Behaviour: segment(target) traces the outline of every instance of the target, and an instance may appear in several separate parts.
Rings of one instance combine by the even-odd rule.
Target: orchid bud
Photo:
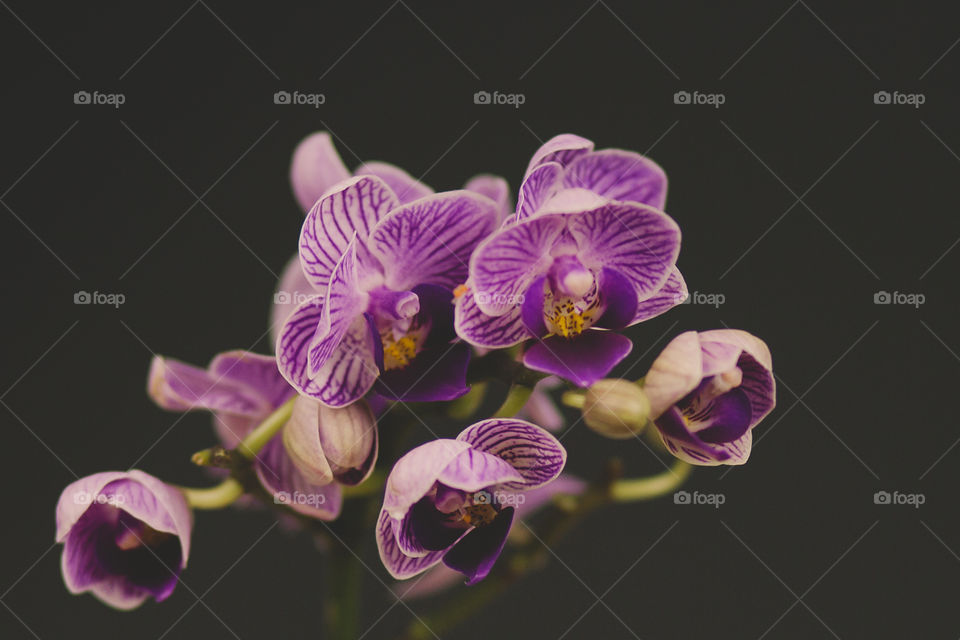
[[[623,379],[602,379],[592,385],[585,393],[582,410],[585,422],[596,433],[612,439],[628,439],[642,432],[649,420],[650,404],[643,390],[638,384]]]
[[[368,405],[362,400],[341,408],[328,407],[309,397],[299,396],[294,403],[292,416],[284,428],[283,437],[284,446],[297,469],[311,482],[321,486],[334,481],[349,485],[359,484],[372,473],[378,450],[378,439],[375,419]]]

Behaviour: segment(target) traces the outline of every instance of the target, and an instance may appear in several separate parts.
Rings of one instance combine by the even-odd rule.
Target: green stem
[[[329,553],[328,596],[325,603],[325,625],[331,640],[353,640],[358,637],[358,628],[360,608],[360,594],[362,583],[362,564],[351,554],[345,552]]]
[[[231,504],[241,496],[244,492],[242,484],[233,478],[229,478],[220,484],[210,488],[201,489],[185,487],[180,487],[191,508],[209,510],[222,508]]]
[[[585,394],[581,391],[567,391],[562,394],[561,399],[562,404],[573,408],[582,409],[585,403]]]
[[[682,485],[692,471],[692,465],[678,459],[669,470],[651,477],[630,479],[621,479],[614,482],[610,487],[610,496],[614,501],[623,502],[641,501],[659,497],[672,492]]]
[[[457,419],[464,420],[473,416],[479,408],[486,394],[487,386],[487,382],[477,382],[471,386],[470,392],[450,402],[447,412],[450,417]]]
[[[513,384],[510,388],[506,398],[501,406],[492,417],[495,418],[505,418],[515,416],[522,408],[526,403],[533,391],[532,387],[520,384]]]
[[[290,418],[295,396],[278,408],[239,443],[234,452],[248,461],[254,459],[256,455]],[[188,487],[180,487],[190,506],[197,509],[219,509],[230,505],[245,493],[243,485],[237,478],[230,477],[214,487],[201,489]],[[199,464],[209,464],[214,457],[212,449],[194,454],[193,461]]]
[[[236,448],[240,454],[249,460],[254,459],[258,453],[286,423],[291,416],[294,402],[298,396],[294,396],[268,416],[265,420],[246,436]]]

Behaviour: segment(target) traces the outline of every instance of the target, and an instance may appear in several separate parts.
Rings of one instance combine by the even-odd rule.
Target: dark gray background
[[[754,453],[746,467],[698,470],[687,487],[727,498],[721,509],[658,502],[607,508],[554,549],[560,560],[509,590],[454,638],[559,637],[591,606],[567,638],[957,638],[956,594],[960,582],[956,389],[960,366],[955,277],[960,259],[956,190],[960,168],[957,23],[946,2],[709,2],[263,3],[33,3],[4,0],[0,13],[3,89],[0,254],[3,268],[2,419],[5,488],[0,624],[2,638],[129,637],[167,638],[318,638],[323,563],[307,538],[283,534],[266,514],[228,511],[198,515],[190,567],[170,600],[124,614],[67,593],[59,575],[59,547],[53,547],[53,508],[61,489],[77,475],[134,465],[175,482],[204,482],[187,455],[213,442],[207,415],[172,416],[153,407],[144,393],[147,365],[154,351],[200,364],[227,348],[271,349],[263,334],[276,276],[295,249],[301,215],[286,183],[289,157],[298,139],[315,130],[329,129],[349,166],[374,158],[394,162],[438,189],[456,188],[477,171],[502,173],[514,188],[539,140],[570,131],[610,146],[650,152],[672,180],[667,208],[684,230],[680,266],[692,291],[724,294],[723,306],[687,305],[631,330],[637,348],[620,369],[639,377],[671,335],[690,328],[741,327],[769,342],[779,380],[779,407],[758,429]],[[590,478],[610,455],[622,455],[631,473],[657,473],[663,464],[639,443],[604,441],[580,426],[565,437],[572,471]],[[371,638],[391,638],[412,618],[379,582],[368,575],[363,625]],[[121,308],[73,305],[77,290],[124,293]],[[273,104],[276,90],[324,93],[322,108]],[[122,108],[72,103],[77,90],[124,93]],[[473,104],[478,90],[525,94],[522,107]],[[879,490],[924,494],[923,507],[873,504]],[[721,108],[673,103],[678,90],[724,94]],[[924,94],[921,108],[873,103],[879,90]],[[880,290],[924,294],[922,307],[873,304]]]

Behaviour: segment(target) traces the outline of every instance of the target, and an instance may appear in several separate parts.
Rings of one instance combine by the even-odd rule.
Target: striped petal
[[[474,249],[494,228],[497,222],[496,205],[490,199],[468,191],[451,191],[427,197],[393,211],[375,227],[368,243],[371,252],[383,265],[388,288],[398,291],[408,290],[419,284],[435,284],[452,289],[467,279],[467,264]]]
[[[651,160],[637,153],[613,149],[607,149],[582,155],[567,167],[563,180],[564,186],[568,188],[585,188],[611,200],[635,202],[652,206],[657,209],[663,209],[665,203],[667,190],[667,178],[661,167]]]
[[[663,286],[654,294],[639,303],[636,314],[630,324],[631,325],[653,318],[684,302],[689,294],[684,278],[678,269],[674,267]]]
[[[457,439],[470,443],[474,449],[500,458],[506,461],[523,477],[522,481],[505,483],[504,488],[518,490],[532,489],[550,482],[560,474],[564,467],[567,455],[566,450],[555,437],[545,430],[526,421],[514,419],[489,419],[471,425],[459,435]]]
[[[498,215],[497,226],[514,213],[509,185],[505,179],[499,176],[488,174],[480,174],[470,179],[464,186],[465,190],[476,192],[493,200],[497,206]]]
[[[323,313],[323,297],[314,296],[299,304],[279,332],[276,345],[277,363],[280,372],[289,383],[301,393],[314,396],[318,393],[318,388],[308,373],[308,353],[310,344],[317,332]]]
[[[282,437],[279,433],[265,445],[258,455],[254,465],[257,476],[265,490],[273,497],[275,503],[287,506],[297,512],[306,516],[326,521],[332,520],[338,517],[342,503],[342,491],[339,484],[333,483],[322,485],[315,484],[302,474],[287,453],[283,444]]]
[[[736,440],[724,443],[713,443],[704,441],[688,429],[679,410],[673,407],[654,422],[666,447],[674,456],[691,464],[703,466],[730,465],[740,465],[745,463],[749,457],[752,445],[752,431],[748,430],[745,434]]]
[[[458,297],[455,308],[455,329],[458,336],[474,346],[486,348],[502,348],[515,345],[530,337],[529,333],[522,322],[520,306],[515,306],[502,316],[492,316],[482,313],[471,292]]]
[[[337,347],[352,324],[366,309],[370,297],[360,289],[357,253],[357,240],[356,233],[332,272],[323,307],[321,321],[308,349],[308,375],[315,376]]]
[[[304,212],[308,212],[329,187],[351,176],[339,156],[328,133],[324,132],[317,132],[305,138],[294,151],[290,171],[291,184],[295,195]]]
[[[425,197],[434,193],[433,189],[412,177],[409,173],[394,165],[383,162],[368,162],[355,169],[354,176],[369,175],[378,177],[394,192],[401,205]]]
[[[381,512],[377,527],[376,534],[377,544],[381,560],[391,576],[397,579],[406,579],[421,573],[440,562],[446,550],[433,551],[421,556],[409,556],[403,553],[398,545],[395,530],[400,523],[391,517],[385,509]]]
[[[536,151],[527,168],[525,176],[530,174],[535,168],[546,162],[556,162],[565,166],[579,157],[592,151],[595,146],[592,141],[573,134],[561,134],[552,138],[545,143]]]
[[[558,162],[547,162],[537,167],[524,179],[519,192],[516,220],[520,221],[533,215],[558,191],[562,183],[563,168]]]
[[[536,278],[546,273],[553,261],[551,251],[566,227],[566,217],[550,215],[531,218],[499,231],[480,244],[470,260],[470,276],[474,286],[473,295],[477,306],[486,314],[496,316],[504,315],[523,300],[523,295]]]
[[[337,184],[335,188],[325,194],[309,211],[303,225],[300,238],[300,258],[305,276],[310,283],[321,292],[325,290],[335,267],[355,234],[361,244],[365,243],[372,230],[387,213],[398,206],[399,202],[395,194],[381,179],[374,176],[359,176]]]
[[[584,264],[596,271],[603,267],[611,267],[632,280],[641,301],[654,294],[663,287],[674,268],[680,247],[680,230],[676,223],[663,212],[645,205],[612,202],[604,206],[569,217],[571,232],[580,248],[579,257]]]

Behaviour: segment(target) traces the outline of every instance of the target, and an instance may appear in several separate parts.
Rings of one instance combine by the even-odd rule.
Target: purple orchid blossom
[[[281,374],[300,392],[334,408],[349,405],[372,389],[389,398],[416,401],[449,400],[466,393],[465,376],[471,350],[464,344],[453,344],[453,288],[466,278],[467,262],[476,245],[495,228],[499,217],[496,202],[485,196],[465,190],[434,194],[403,204],[382,178],[364,174],[338,183],[316,202],[304,222],[300,242],[300,259],[304,274],[314,289],[312,296],[299,304],[287,319],[277,338],[276,353]]]
[[[534,424],[514,419],[489,419],[471,425],[455,439],[438,439],[415,448],[398,461],[388,477],[383,505],[376,533],[381,559],[391,575],[399,579],[410,578],[441,562],[466,576],[469,585],[487,576],[501,552],[515,515],[515,506],[522,501],[520,493],[543,486],[560,475],[566,460],[566,451],[555,437]]]
[[[163,602],[173,591],[189,557],[192,514],[182,492],[137,469],[126,472],[102,472],[80,479],[66,487],[60,497],[56,511],[56,542],[64,544],[61,567],[64,580],[69,591],[74,594],[90,592],[105,603],[118,609],[129,610],[137,607],[150,597]]]
[[[458,296],[455,330],[462,339],[478,347],[505,348],[532,338],[537,340],[524,354],[524,364],[529,368],[562,377],[585,387],[606,375],[633,348],[630,340],[610,330],[622,329],[661,314],[687,298],[686,284],[675,265],[680,245],[680,232],[675,222],[661,210],[666,196],[666,177],[658,166],[639,154],[617,150],[594,151],[591,142],[570,134],[553,137],[534,155],[520,190],[517,214],[477,247],[472,257],[465,295]]]
[[[709,466],[722,464],[737,465],[747,462],[752,447],[752,428],[775,407],[775,386],[770,351],[763,341],[746,332],[738,330],[713,330],[699,333],[692,331],[681,334],[672,340],[654,362],[644,381],[644,390],[651,404],[651,415],[666,447],[677,457],[692,464]]]
[[[233,448],[261,422],[296,393],[278,372],[275,357],[234,350],[216,356],[206,370],[157,355],[152,362],[148,383],[148,394],[161,407],[172,411],[208,410],[213,413],[215,428],[225,448]],[[325,462],[329,476],[304,471],[286,451],[282,434],[275,435],[259,452],[253,462],[258,479],[267,492],[299,513],[322,520],[333,520],[339,515],[342,499],[341,484],[355,484],[368,476],[376,460],[376,429],[369,437],[351,439],[356,445],[349,459],[363,461],[352,466],[339,457]],[[296,415],[300,424],[313,420],[318,440],[328,441],[320,432],[333,430],[330,422],[321,425],[318,404],[307,398],[298,398]],[[311,496],[311,500],[295,500],[293,496]],[[335,434],[332,438],[339,441],[341,434]]]
[[[401,205],[434,194],[434,190],[395,165],[383,162],[368,162],[361,165],[352,173],[346,167],[335,148],[328,132],[315,132],[299,143],[293,155],[290,170],[290,182],[296,198],[304,213],[308,213],[330,187],[353,176],[371,175],[382,179],[395,194]],[[271,335],[275,344],[277,337],[277,331],[302,300],[316,292],[301,267],[299,255],[295,255],[286,266],[278,283],[271,318]],[[484,195],[496,203],[499,222],[514,214],[509,185],[502,177],[480,173],[466,182],[463,189]]]

